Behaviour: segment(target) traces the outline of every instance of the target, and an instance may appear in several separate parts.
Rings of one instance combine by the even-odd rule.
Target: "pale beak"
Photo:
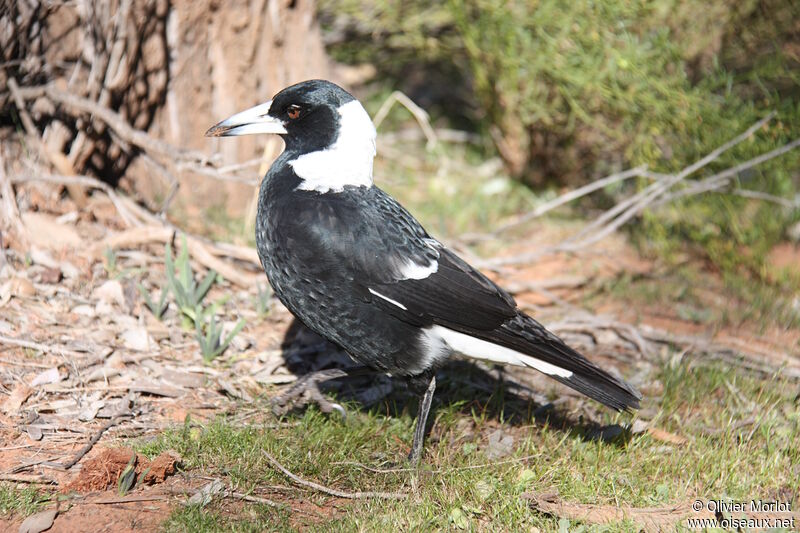
[[[287,134],[283,121],[268,115],[272,102],[271,101],[258,105],[236,114],[220,122],[208,130],[204,135],[208,137],[233,136],[268,133],[269,134]]]

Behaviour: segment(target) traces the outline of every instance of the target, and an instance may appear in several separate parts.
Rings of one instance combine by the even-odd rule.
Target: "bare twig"
[[[431,126],[427,112],[421,108],[402,92],[398,91],[394,91],[383,103],[373,119],[374,127],[378,129],[395,103],[399,103],[407,109],[417,121],[427,140],[426,146],[429,151],[434,148],[438,140],[436,133]]]
[[[0,343],[14,346],[36,350],[46,353],[52,353],[82,358],[86,355],[84,354],[58,346],[46,345],[39,343],[16,338],[8,337],[4,335],[0,335]]]
[[[141,223],[137,217],[130,212],[125,203],[115,190],[105,183],[90,176],[76,175],[69,176],[59,175],[44,174],[38,175],[15,176],[11,178],[11,183],[18,183],[41,182],[59,184],[75,184],[91,188],[95,188],[102,191],[107,195],[119,214],[123,221],[128,226],[141,226]]]
[[[25,106],[25,101],[22,88],[21,90],[13,77],[8,79],[8,87],[12,95],[25,131],[44,158],[45,158],[61,173],[67,175],[75,174],[74,168],[68,158],[63,154],[50,149],[43,141],[30,116]],[[78,207],[82,208],[86,206],[88,202],[86,195],[82,188],[72,185],[68,185],[67,189],[70,195]]]
[[[0,196],[2,200],[0,204],[0,268],[6,263],[3,239],[3,232],[10,230],[14,232],[17,238],[25,247],[27,244],[27,231],[20,217],[14,191],[8,178],[5,171],[5,162],[2,153],[0,153]]]
[[[3,481],[17,483],[46,484],[59,484],[56,480],[40,475],[11,474],[0,474],[0,481]]]
[[[720,189],[726,185],[730,179],[744,171],[754,167],[762,163],[780,156],[800,146],[800,139],[796,139],[783,146],[708,177],[684,189],[664,197],[654,204],[654,207],[658,207],[664,204],[683,197],[695,195]]]
[[[65,463],[44,462],[42,465],[59,470],[68,470],[80,461],[95,445],[106,431],[123,420],[133,417],[133,413],[125,413],[112,418],[101,427],[92,437],[89,442],[76,453],[70,460]]]
[[[209,158],[203,153],[179,148],[159,139],[154,138],[145,132],[130,126],[124,118],[112,110],[101,105],[97,102],[61,90],[52,85],[45,86],[19,88],[19,95],[26,99],[34,99],[42,96],[46,96],[53,101],[67,108],[80,113],[86,113],[101,120],[114,130],[119,137],[126,142],[150,153],[168,158],[186,161],[194,161],[201,164],[207,163]]]
[[[230,496],[243,500],[248,502],[261,504],[273,507],[284,507],[286,506],[268,499],[232,491],[229,492]]]
[[[635,177],[650,177],[646,166],[642,166],[620,172],[592,182],[579,188],[559,196],[552,200],[538,206],[531,211],[510,222],[502,225],[493,231],[493,234],[498,234],[533,220],[556,208],[592,193],[609,185]]]
[[[337,497],[351,499],[405,499],[409,496],[403,493],[385,492],[347,492],[329,488],[314,482],[308,481],[292,473],[282,465],[270,454],[266,450],[262,450],[263,455],[267,458],[271,465],[280,471],[294,482],[299,485]]]

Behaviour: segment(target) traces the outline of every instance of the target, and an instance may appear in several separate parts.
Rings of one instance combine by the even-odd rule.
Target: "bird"
[[[308,328],[345,350],[356,361],[367,368],[406,380],[410,390],[421,396],[408,460],[416,466],[422,455],[427,420],[436,386],[436,372],[453,355],[536,370],[618,412],[638,409],[642,396],[633,386],[597,366],[520,309],[511,295],[427,232],[408,210],[373,183],[373,160],[376,155],[376,130],[362,103],[341,87],[327,80],[308,80],[290,86],[275,94],[273,99],[235,114],[208,129],[206,136],[217,137],[275,133],[284,139],[285,148],[271,166],[260,185],[255,226],[258,257],[277,298]]]

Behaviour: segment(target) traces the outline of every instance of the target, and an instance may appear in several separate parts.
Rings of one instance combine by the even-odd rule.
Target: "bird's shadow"
[[[428,423],[430,428],[436,418],[436,411],[450,405],[466,416],[478,415],[483,419],[498,422],[514,427],[537,425],[549,427],[585,440],[596,440],[615,445],[624,445],[633,438],[629,427],[618,424],[604,425],[589,419],[568,414],[546,398],[510,377],[500,365],[494,368],[459,359],[451,359],[437,373],[437,387]],[[336,401],[347,403],[348,409],[361,411],[375,409],[388,416],[416,415],[419,396],[410,391],[402,378],[392,378],[379,372],[370,372],[327,381],[320,385],[323,391],[334,395]],[[294,317],[280,345],[287,369],[298,377],[317,371],[331,369],[354,370],[360,367],[340,348],[312,332]]]

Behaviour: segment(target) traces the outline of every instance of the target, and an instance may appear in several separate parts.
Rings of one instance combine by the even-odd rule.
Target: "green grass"
[[[382,413],[396,409],[392,402],[362,413],[350,406],[351,417],[345,423],[312,410],[278,425],[235,425],[222,417],[205,426],[191,423],[164,433],[152,442],[138,442],[139,450],[151,456],[169,448],[181,452],[187,472],[222,478],[241,493],[270,485],[291,485],[290,481],[270,466],[261,451],[265,449],[296,475],[342,490],[404,491],[410,495],[408,501],[342,500],[303,490],[279,492],[275,499],[288,505],[285,510],[221,500],[204,508],[182,508],[175,511],[163,528],[168,531],[258,530],[313,527],[325,531],[466,529],[473,530],[558,530],[558,519],[532,512],[520,497],[524,491],[557,492],[567,501],[644,506],[663,506],[696,498],[783,498],[788,493],[800,506],[800,412],[796,403],[797,385],[774,377],[762,380],[720,367],[677,365],[661,368],[643,406],[657,427],[689,439],[682,447],[659,441],[646,434],[635,435],[625,444],[611,444],[585,439],[586,429],[573,420],[580,412],[567,415],[573,422],[551,424],[529,418],[524,402],[512,401],[503,392],[467,394],[473,398],[440,405],[421,469],[415,472],[374,473],[344,462],[356,462],[378,467],[386,463],[402,463],[411,438],[413,409],[402,408],[389,418]],[[513,455],[491,465],[484,455],[488,434],[499,426],[497,412],[504,413],[507,422],[502,428],[515,437]],[[331,513],[295,514],[289,524],[287,510],[301,499],[326,508],[336,506]],[[450,398],[448,390],[462,385],[444,382],[444,399]],[[622,422],[626,418],[606,414],[606,422]],[[632,525],[620,524],[610,530],[636,530]]]
[[[216,532],[249,532],[256,533],[276,531],[286,531],[290,529],[288,518],[288,511],[280,510],[262,505],[252,504],[242,513],[245,517],[232,519],[230,514],[225,514],[215,509],[217,505],[213,504],[205,509],[198,506],[186,506],[174,512],[162,526],[162,531],[166,533],[199,532],[209,533]]]
[[[10,483],[0,483],[0,517],[7,517],[13,515],[21,515],[26,516],[42,509],[44,505],[50,501],[51,497],[45,491],[32,486],[16,486]]]

